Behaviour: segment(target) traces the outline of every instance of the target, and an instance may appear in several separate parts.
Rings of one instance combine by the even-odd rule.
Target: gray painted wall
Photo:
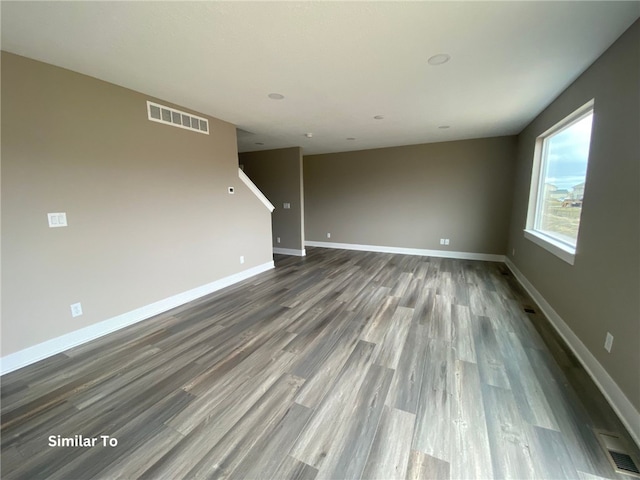
[[[279,248],[302,250],[304,246],[304,212],[302,156],[302,149],[298,147],[247,153],[240,153],[239,162],[244,167],[244,171],[275,207],[272,216],[272,224],[273,246]],[[290,209],[282,208],[285,202],[290,204]],[[280,237],[280,244],[275,240]]]
[[[640,236],[640,22],[636,22],[627,32],[549,106],[519,135],[516,176],[509,241],[509,258],[544,297],[602,365],[636,408],[640,409]],[[571,266],[523,237],[526,220],[535,138],[593,97],[595,105],[590,155],[575,265]],[[603,349],[606,332],[613,334],[615,339],[610,355]]]
[[[2,52],[2,352],[3,356],[206,284],[272,260],[270,212],[238,178],[235,126],[209,117],[210,136],[148,121],[145,95],[63,69]],[[67,212],[68,228],[48,228],[47,212]],[[81,301],[85,314],[72,319],[70,305]],[[236,195],[228,195],[227,186],[236,186]],[[240,266],[239,256],[244,255],[246,263]]]
[[[306,239],[315,241],[494,254],[505,254],[513,184],[513,172],[516,142],[515,137],[500,137],[309,156],[304,156],[305,184]],[[440,246],[439,238],[450,238],[450,246]]]

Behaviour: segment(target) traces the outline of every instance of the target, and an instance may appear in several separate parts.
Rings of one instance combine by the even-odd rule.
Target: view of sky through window
[[[585,182],[593,116],[590,114],[569,127],[561,131],[549,139],[547,146],[548,150],[544,183],[553,185],[560,189],[568,189]]]
[[[544,141],[542,164],[539,187],[539,196],[536,208],[535,229],[573,247],[577,242],[584,193],[590,142],[593,114],[591,110],[587,115],[546,137]]]

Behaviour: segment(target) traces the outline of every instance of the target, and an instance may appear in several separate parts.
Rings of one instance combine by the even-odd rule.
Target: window
[[[593,99],[585,105],[541,135],[536,139],[527,225],[525,232],[527,238],[573,265],[577,245],[588,164],[593,115]]]

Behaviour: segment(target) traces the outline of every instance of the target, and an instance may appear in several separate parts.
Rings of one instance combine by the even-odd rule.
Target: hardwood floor
[[[533,305],[503,264],[483,262],[310,248],[306,258],[277,256],[276,269],[176,309],[2,377],[2,479],[46,479],[131,478],[397,479],[564,478],[631,478],[614,472],[594,434],[594,428],[621,434],[630,443],[628,435],[596,387],[541,314],[525,314],[523,305]],[[49,447],[49,436],[98,438],[94,447]],[[117,446],[102,445],[102,435],[117,440]]]

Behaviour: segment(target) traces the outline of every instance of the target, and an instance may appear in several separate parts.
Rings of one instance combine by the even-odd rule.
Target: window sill
[[[574,264],[576,250],[554,239],[534,230],[524,230],[524,237],[568,263],[572,265]]]

